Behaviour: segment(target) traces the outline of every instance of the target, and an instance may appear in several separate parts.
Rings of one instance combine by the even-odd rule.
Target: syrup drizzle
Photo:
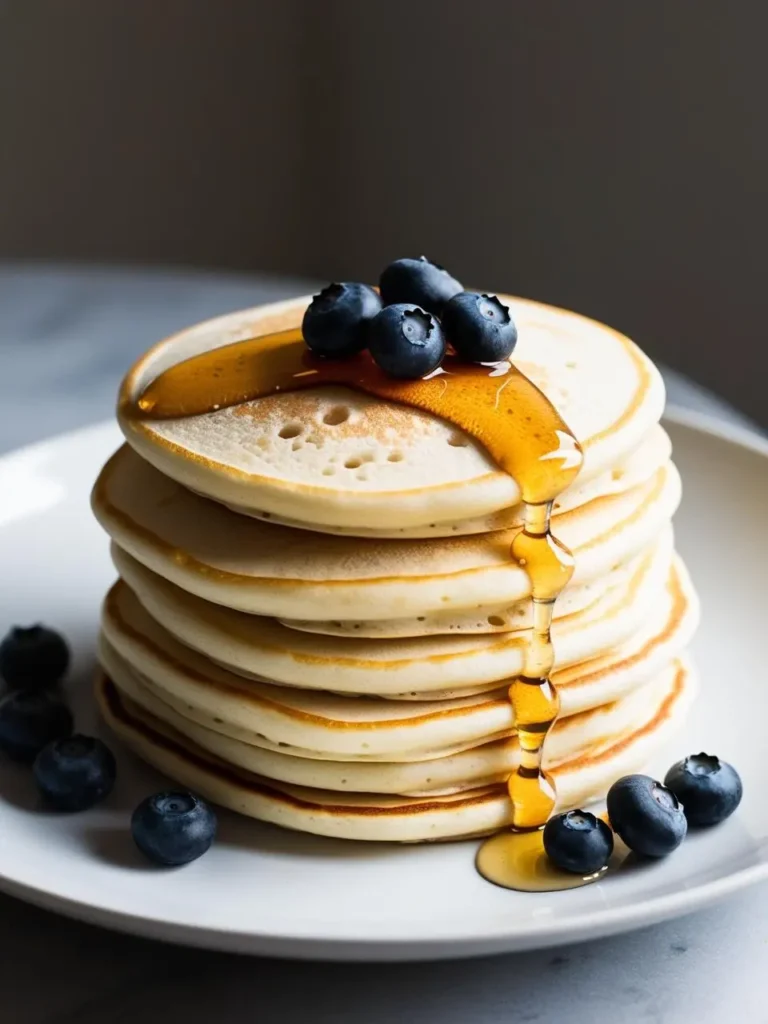
[[[556,804],[554,781],[542,768],[543,745],[559,711],[559,698],[550,678],[555,658],[550,633],[554,603],[573,573],[573,556],[551,535],[550,520],[553,502],[577,476],[583,457],[581,447],[546,396],[511,363],[469,365],[449,355],[441,368],[422,380],[396,381],[383,374],[366,352],[348,361],[325,361],[310,354],[298,328],[225,345],[174,365],[150,383],[135,403],[126,399],[122,412],[138,420],[174,419],[208,413],[272,395],[328,385],[342,385],[387,400],[420,409],[455,424],[478,441],[519,486],[524,507],[524,527],[512,542],[511,557],[527,570],[531,583],[534,622],[522,675],[510,683],[509,697],[514,709],[521,763],[507,782],[512,807],[511,828],[484,842],[477,857],[477,869],[489,880],[506,887],[531,890],[567,888],[594,880],[557,871],[545,859],[540,832]]]

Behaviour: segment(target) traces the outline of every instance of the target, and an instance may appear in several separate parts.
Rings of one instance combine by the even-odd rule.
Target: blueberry
[[[623,777],[613,784],[607,795],[607,808],[611,826],[629,848],[641,856],[657,858],[665,856],[678,847],[686,835],[687,823],[683,809],[675,794],[650,777],[642,774],[634,774]]]
[[[73,728],[73,719],[70,711],[63,703],[46,692],[21,690],[11,693],[0,702],[0,749],[13,759],[32,762],[41,749],[53,741],[70,735]]]
[[[54,685],[62,679],[68,668],[70,657],[69,648],[60,634],[42,625],[35,625],[27,628],[15,627],[5,637],[0,644],[0,673],[11,688],[39,689]]]
[[[113,788],[116,776],[116,764],[113,754],[101,740],[80,735],[75,735],[67,738],[56,740],[48,745],[38,754],[33,767],[36,782],[47,803],[57,810],[72,812],[86,810],[107,796]]]
[[[742,799],[743,789],[740,776],[731,765],[714,756],[702,752],[690,756],[672,766],[665,777],[665,784],[682,804],[689,825],[701,827],[716,825],[731,815]]]
[[[390,376],[402,379],[416,379],[426,376],[440,365],[445,353],[445,342],[440,325],[436,318],[423,309],[410,304],[396,304],[384,308],[372,322],[369,331],[369,346],[371,354],[378,365]]]
[[[413,303],[436,315],[440,315],[446,302],[463,289],[462,285],[442,267],[422,256],[418,259],[399,259],[389,264],[382,273],[379,281],[381,296],[385,305]]]
[[[614,842],[611,830],[605,822],[589,812],[578,810],[574,810],[558,814],[549,819],[543,831],[543,841],[545,850],[550,860],[558,867],[566,871],[583,875],[591,875],[605,867],[613,851]]]
[[[187,792],[162,792],[146,798],[134,811],[131,821],[131,831],[136,844],[149,860],[164,866],[178,866],[191,862],[206,853],[215,839],[217,828],[217,819],[213,810],[199,798]]]
[[[461,291],[445,305],[441,320],[447,342],[452,345],[459,357],[466,361],[481,363],[497,362],[509,358],[517,343],[517,330],[508,309],[496,296]]]
[[[381,298],[373,288],[361,283],[331,283],[315,296],[305,312],[302,325],[302,331],[305,342],[315,354],[329,358],[346,358],[363,350],[367,345],[366,327],[382,308]]]

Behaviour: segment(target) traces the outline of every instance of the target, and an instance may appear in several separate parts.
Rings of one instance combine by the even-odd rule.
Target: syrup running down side
[[[578,443],[543,392],[509,362],[473,366],[448,355],[441,367],[425,379],[402,381],[387,377],[366,353],[345,361],[320,360],[308,351],[297,328],[224,346],[174,365],[149,384],[136,403],[122,409],[125,415],[147,420],[171,419],[203,414],[275,394],[328,385],[342,385],[393,402],[421,409],[456,425],[478,441],[519,486],[524,504],[524,527],[512,544],[511,557],[526,569],[531,582],[534,624],[522,675],[510,683],[509,697],[514,709],[521,763],[507,782],[512,805],[512,828],[484,842],[477,859],[478,871],[495,884],[518,889],[564,889],[590,881],[547,867],[540,833],[555,805],[554,781],[542,770],[543,745],[559,710],[559,700],[550,679],[554,658],[550,632],[554,602],[573,574],[573,556],[551,535],[550,518],[553,501],[574,481],[584,457]]]

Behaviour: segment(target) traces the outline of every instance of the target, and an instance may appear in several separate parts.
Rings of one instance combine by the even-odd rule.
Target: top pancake
[[[147,385],[164,370],[194,355],[238,340],[298,325],[308,300],[304,298],[221,317],[174,335],[148,352],[127,375],[120,395],[119,421],[129,443],[158,469],[191,489],[254,513],[273,515],[314,528],[384,530],[393,528],[429,528],[433,537],[441,532],[430,524],[444,524],[447,533],[456,522],[490,515],[520,503],[519,487],[473,438],[449,423],[419,411],[336,386],[277,395],[206,414],[174,420],[148,421],[134,417],[130,410]],[[514,362],[548,397],[584,447],[585,457],[579,480],[583,483],[614,466],[638,445],[661,416],[665,391],[658,371],[631,341],[611,329],[570,312],[519,299],[507,298],[520,335]]]

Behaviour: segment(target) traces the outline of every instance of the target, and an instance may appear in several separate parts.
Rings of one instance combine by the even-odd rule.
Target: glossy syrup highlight
[[[148,385],[135,404],[124,405],[122,413],[138,420],[170,419],[203,414],[273,395],[327,385],[340,385],[427,412],[455,424],[479,442],[519,486],[524,507],[524,526],[513,542],[510,557],[525,569],[531,582],[533,624],[522,675],[509,684],[509,697],[514,709],[520,755],[519,765],[507,782],[511,804],[511,828],[486,841],[478,852],[477,869],[489,880],[505,887],[529,890],[567,888],[593,880],[558,871],[545,861],[540,831],[555,807],[555,783],[541,766],[545,741],[559,711],[559,700],[551,679],[554,657],[550,633],[554,603],[573,573],[571,553],[551,535],[550,520],[553,502],[575,478],[582,463],[582,449],[546,396],[510,362],[488,365],[466,364],[449,355],[440,368],[423,380],[396,381],[383,374],[366,353],[345,361],[323,360],[309,353],[297,328],[224,346],[176,364]]]

